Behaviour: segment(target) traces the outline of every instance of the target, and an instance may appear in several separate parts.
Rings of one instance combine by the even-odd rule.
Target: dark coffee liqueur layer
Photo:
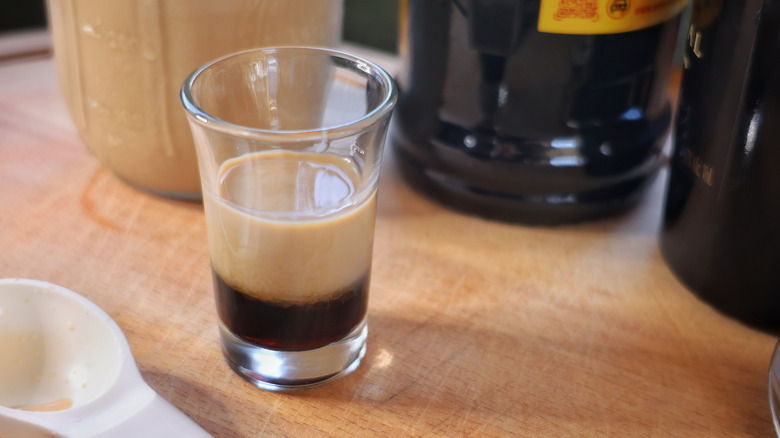
[[[344,291],[331,295],[332,299],[310,303],[287,305],[259,300],[233,288],[215,272],[213,274],[218,314],[221,320],[233,334],[252,343],[269,349],[285,351],[305,350],[321,347],[342,338],[355,328],[365,317],[367,308],[369,279],[367,275]]]

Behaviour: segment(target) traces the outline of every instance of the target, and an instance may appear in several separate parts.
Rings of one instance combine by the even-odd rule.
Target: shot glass
[[[284,47],[259,49],[234,54],[212,61],[193,72],[184,82],[180,97],[191,127],[199,165],[222,349],[227,362],[239,375],[264,390],[288,390],[316,386],[355,371],[364,355],[367,335],[367,311],[378,183],[384,143],[397,92],[391,77],[374,63],[350,54],[329,49]]]

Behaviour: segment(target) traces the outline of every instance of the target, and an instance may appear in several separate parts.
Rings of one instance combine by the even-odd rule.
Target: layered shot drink
[[[312,48],[278,48],[241,52],[215,61],[195,71],[183,84],[182,97],[197,149],[223,354],[236,373],[263,389],[276,390],[296,389],[318,385],[347,374],[357,367],[366,350],[368,300],[379,172],[386,133],[396,96],[395,86],[387,73],[369,61],[342,52]]]
[[[224,327],[237,337],[269,349],[292,351],[318,348],[343,338],[360,325],[366,315],[376,206],[375,192],[369,193],[366,199],[355,199],[360,177],[351,159],[330,155],[283,151],[270,151],[250,154],[226,161],[219,171],[219,193],[205,193],[204,200],[208,226],[218,315]]]

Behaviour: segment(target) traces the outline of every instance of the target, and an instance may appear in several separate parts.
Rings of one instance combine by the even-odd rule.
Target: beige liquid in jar
[[[104,166],[132,185],[157,193],[178,197],[200,197],[200,185],[196,157],[189,128],[179,101],[179,91],[184,78],[196,68],[210,60],[235,52],[259,47],[292,45],[311,46],[336,46],[340,41],[343,0],[164,0],[47,0],[59,80],[68,109],[84,142]]]
[[[287,305],[326,300],[335,292],[342,291],[368,274],[370,269],[376,207],[375,191],[362,201],[355,198],[359,183],[359,176],[351,160],[343,157],[302,152],[271,151],[251,154],[226,161],[219,170],[219,196],[228,202],[217,199],[213,193],[203,192],[213,268],[220,277],[234,288],[256,299]]]

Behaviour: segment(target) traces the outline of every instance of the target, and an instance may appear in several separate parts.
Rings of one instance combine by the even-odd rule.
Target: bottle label
[[[538,24],[538,31],[548,33],[571,34],[609,34],[627,32],[650,27],[668,20],[681,13],[686,4],[686,0],[541,0]]]

